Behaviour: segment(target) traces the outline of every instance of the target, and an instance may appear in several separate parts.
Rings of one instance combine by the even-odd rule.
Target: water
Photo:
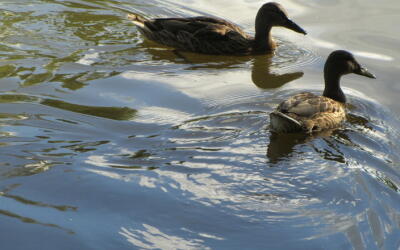
[[[85,1],[29,0],[9,1],[1,0],[0,5],[0,156],[0,237],[2,249],[123,249],[142,248],[185,249],[198,248],[253,249],[257,248],[314,249],[397,249],[400,245],[400,222],[399,111],[397,78],[400,58],[397,21],[400,5],[394,0],[376,1],[280,1],[296,21],[309,32],[307,37],[282,29],[275,29],[274,34],[280,45],[274,57],[268,55],[251,57],[208,56],[186,53],[184,58],[178,57],[168,49],[145,40],[124,16],[130,11],[151,16],[185,16],[205,14],[219,16],[233,20],[252,33],[255,13],[263,2],[257,1],[135,1],[121,0]],[[309,137],[298,135],[275,136],[268,130],[269,112],[286,97],[303,90],[319,93],[322,89],[322,69],[325,58],[332,50],[341,48],[354,52],[358,60],[379,77],[376,81],[354,75],[343,77],[342,84],[349,100],[349,120],[342,128]]]

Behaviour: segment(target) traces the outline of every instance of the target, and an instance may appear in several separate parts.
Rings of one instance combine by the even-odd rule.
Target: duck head
[[[333,72],[339,76],[352,73],[364,76],[371,78],[377,78],[373,74],[368,71],[365,67],[361,66],[350,52],[343,50],[336,50],[329,55],[325,64],[324,71],[326,73]]]
[[[324,67],[324,71],[325,87],[323,95],[324,96],[328,97],[340,102],[345,103],[346,99],[344,94],[340,87],[340,79],[342,75],[353,73],[371,78],[377,78],[365,68],[360,65],[355,59],[353,55],[349,52],[342,50],[336,50],[329,55],[326,62]]]
[[[306,31],[294,22],[289,19],[286,11],[280,4],[274,2],[270,2],[263,5],[259,10],[256,17],[256,33],[259,29],[264,28],[269,29],[274,26],[279,26],[284,27],[299,33],[306,35]]]

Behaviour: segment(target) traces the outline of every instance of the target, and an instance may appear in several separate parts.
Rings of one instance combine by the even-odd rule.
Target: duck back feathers
[[[209,17],[204,16],[184,18],[166,18],[146,19],[135,14],[128,14],[128,19],[138,26],[139,30],[149,39],[167,46],[173,47],[180,50],[196,52],[207,54],[230,54],[234,55],[243,54],[258,54],[271,52],[276,46],[271,37],[270,31],[273,26],[281,26],[292,30],[299,33],[306,34],[304,30],[288,18],[286,12],[281,5],[271,2],[263,5],[258,12],[255,25],[256,29],[255,37],[248,35],[237,25],[219,18]]]
[[[252,37],[247,35],[240,27],[222,19],[207,17],[203,16],[186,18],[160,18],[147,20],[131,13],[128,17],[136,24],[143,35],[149,39],[174,48],[187,51],[198,52],[206,54],[246,54],[250,52]]]
[[[315,95],[311,93],[305,92],[293,96],[280,104],[274,112],[270,114],[271,122],[271,126],[275,132],[313,132],[336,127],[340,125],[345,119],[346,114],[345,111],[345,104],[336,101],[327,97]],[[287,124],[289,120],[292,125],[288,126]]]

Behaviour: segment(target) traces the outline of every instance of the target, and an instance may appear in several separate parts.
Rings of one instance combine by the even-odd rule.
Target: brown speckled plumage
[[[247,34],[237,25],[222,19],[202,16],[198,17],[180,18],[165,18],[147,19],[135,14],[129,14],[128,17],[133,23],[137,25],[142,34],[149,39],[167,46],[173,47],[179,50],[196,52],[207,54],[241,54],[264,53],[272,51],[276,46],[270,35],[270,31],[273,26],[282,26],[300,33],[306,34],[307,33],[287,17],[286,12],[281,5],[274,3],[267,3],[262,6],[257,14],[256,23],[256,36],[253,37]]]
[[[345,121],[346,117],[346,112],[345,105],[346,99],[340,87],[339,79],[343,74],[354,73],[372,78],[376,78],[364,68],[360,66],[354,58],[349,52],[339,50],[331,53],[327,60],[324,70],[325,84],[325,89],[322,97],[308,92],[301,93],[293,96],[279,104],[275,111],[270,114],[271,124],[272,131],[285,133],[292,132],[305,132],[309,133],[337,127]]]
[[[302,127],[298,127],[299,130],[310,132],[315,131],[319,131],[323,129],[333,128],[339,126],[345,119],[345,104],[336,101],[327,97],[314,95],[313,93],[304,92],[291,97],[280,104],[275,112],[280,112],[292,118],[300,123]]]

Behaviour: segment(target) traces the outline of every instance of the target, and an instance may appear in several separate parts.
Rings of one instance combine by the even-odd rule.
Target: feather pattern
[[[340,77],[346,74],[353,73],[365,76],[371,78],[376,78],[367,69],[360,66],[351,53],[343,50],[337,50],[330,54],[325,64],[324,69],[325,88],[322,96],[320,96],[307,92],[297,94],[279,104],[275,111],[270,114],[270,119],[271,129],[278,133],[299,132],[303,131],[309,133],[337,127],[346,120],[346,99],[344,94],[340,87]]]
[[[203,16],[184,18],[163,18],[147,19],[135,14],[128,14],[128,18],[134,23],[145,37],[152,40],[167,46],[173,47],[179,50],[197,52],[207,54],[230,54],[237,55],[239,54],[266,53],[270,52],[277,46],[271,37],[270,31],[273,26],[282,26],[299,33],[306,34],[304,30],[288,18],[286,12],[280,4],[272,2],[263,5],[259,10],[257,14],[255,23],[256,33],[255,37],[248,35],[237,25],[222,19],[218,18]]]
[[[252,43],[254,38],[248,35],[238,26],[228,22],[222,19],[199,16],[200,17],[182,18],[161,18],[144,21],[142,26],[138,26],[142,34],[149,39],[158,42],[167,46],[173,47],[181,50],[197,52],[208,54],[245,54],[250,53]],[[137,15],[129,14],[131,20]]]
[[[286,115],[297,121],[301,124],[301,127],[297,127],[298,131],[314,132],[339,126],[346,118],[345,104],[323,96],[318,96],[308,92],[304,92],[293,96],[279,105],[275,111]],[[281,116],[278,118],[275,116],[271,119],[286,119]],[[283,129],[276,128],[276,130],[281,130]],[[291,133],[296,131],[287,131]]]

